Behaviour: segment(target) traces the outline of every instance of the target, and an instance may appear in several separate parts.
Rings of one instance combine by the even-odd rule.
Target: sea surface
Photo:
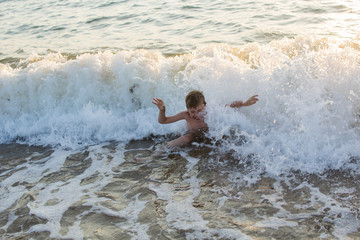
[[[25,238],[44,239],[333,239],[360,239],[360,3],[354,0],[246,1],[143,1],[72,1],[0,0],[0,237],[11,239]],[[178,149],[154,156],[162,144],[186,132],[186,122],[162,125],[157,122],[158,109],[152,103],[153,96],[163,99],[169,116],[185,109],[184,98],[188,92],[195,89],[202,91],[207,99],[206,120],[209,126],[208,141]],[[235,110],[225,106],[233,101],[247,99],[256,94],[260,96],[255,105]]]

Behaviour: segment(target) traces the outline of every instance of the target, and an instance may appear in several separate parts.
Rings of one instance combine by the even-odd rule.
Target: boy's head
[[[204,110],[206,103],[204,95],[203,96],[202,92],[194,90],[188,93],[185,99],[187,109],[191,117],[195,119],[199,119],[200,117],[200,112],[202,112]]]
[[[188,93],[185,99],[187,109],[194,108],[195,108],[202,104],[206,104],[205,99],[205,98],[202,92],[195,90]]]

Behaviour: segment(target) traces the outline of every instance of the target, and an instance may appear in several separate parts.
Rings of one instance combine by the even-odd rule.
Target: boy
[[[188,130],[185,135],[178,138],[167,143],[165,147],[170,148],[178,146],[182,146],[189,143],[193,141],[200,141],[204,138],[204,134],[208,128],[204,118],[204,112],[206,105],[205,96],[199,91],[192,91],[187,94],[185,101],[187,110],[168,117],[164,114],[166,109],[164,103],[161,99],[157,98],[153,98],[153,103],[157,106],[159,110],[158,121],[161,124],[167,124],[175,122],[181,120],[186,120],[187,124]],[[258,95],[254,95],[245,102],[239,101],[235,101],[228,106],[235,108],[239,108],[243,106],[249,106],[255,104],[258,100]]]

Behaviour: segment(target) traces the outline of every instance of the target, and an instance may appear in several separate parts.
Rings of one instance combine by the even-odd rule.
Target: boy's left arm
[[[246,101],[244,102],[240,101],[236,101],[232,102],[229,106],[232,108],[239,108],[243,106],[250,106],[254,104],[258,101],[258,95],[255,95],[251,97]]]

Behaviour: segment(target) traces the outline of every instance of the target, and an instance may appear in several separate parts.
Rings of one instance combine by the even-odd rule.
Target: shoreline
[[[306,174],[298,172],[290,172],[285,176],[270,176],[263,172],[254,183],[248,184],[247,177],[251,181],[252,163],[244,161],[240,165],[238,160],[214,152],[209,148],[197,147],[155,158],[139,164],[134,160],[137,156],[148,157],[152,154],[151,146],[155,143],[149,140],[131,142],[126,145],[114,142],[89,147],[80,151],[70,151],[12,143],[0,145],[2,206],[0,216],[0,236],[4,238],[17,239],[21,238],[52,239],[80,239],[84,238],[99,239],[227,239],[284,239],[320,239],[360,239],[360,176],[346,171],[330,170],[322,174]]]

